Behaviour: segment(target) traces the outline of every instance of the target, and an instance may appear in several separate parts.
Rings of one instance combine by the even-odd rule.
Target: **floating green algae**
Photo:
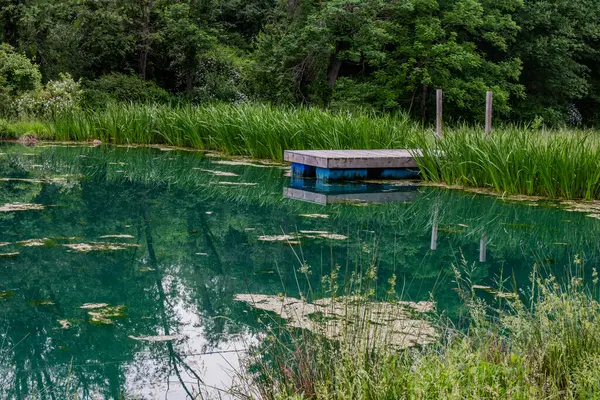
[[[93,308],[93,310],[87,312],[89,318],[88,321],[93,324],[108,325],[114,324],[114,320],[125,316],[125,305],[111,306],[105,304],[101,304],[101,307]]]

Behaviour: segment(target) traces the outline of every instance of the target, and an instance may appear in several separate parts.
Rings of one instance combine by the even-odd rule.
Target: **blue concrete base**
[[[292,176],[297,177],[315,177],[316,175],[316,167],[302,164],[294,163],[292,163],[291,168],[291,172]]]
[[[318,180],[362,180],[367,179],[368,173],[368,169],[339,169],[317,168],[316,171],[316,176]]]
[[[378,172],[378,178],[383,179],[414,179],[420,177],[420,169],[401,168],[396,169],[383,169]]]
[[[292,178],[305,178],[315,177],[321,181],[361,180],[372,179],[412,179],[420,177],[420,170],[412,168],[369,169],[337,169],[321,168],[295,163],[291,165]]]

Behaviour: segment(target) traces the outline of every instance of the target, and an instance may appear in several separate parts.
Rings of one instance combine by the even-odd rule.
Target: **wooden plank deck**
[[[420,157],[420,150],[397,149],[395,150],[286,150],[284,153],[284,160],[290,162],[319,168],[336,169],[388,169],[419,168],[414,157]]]

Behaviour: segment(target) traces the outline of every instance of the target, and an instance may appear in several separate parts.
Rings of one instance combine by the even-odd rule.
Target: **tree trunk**
[[[428,90],[428,85],[423,85],[423,88],[421,100],[421,109],[422,119],[423,125],[427,120],[427,110]]]
[[[328,108],[330,100],[333,95],[333,91],[337,80],[338,79],[340,70],[342,65],[342,61],[337,57],[341,47],[336,45],[336,51],[331,55],[327,73],[327,81],[330,89],[329,93],[324,100],[324,104],[325,108]]]
[[[18,47],[19,41],[19,23],[22,17],[22,13],[20,5],[20,1],[16,0],[8,1],[8,6],[13,6],[9,12],[4,11],[3,32],[3,41],[9,44],[14,47]]]
[[[341,69],[342,61],[337,58],[337,50],[331,57],[330,62],[327,73],[327,78],[329,86],[333,90]]]
[[[144,80],[146,79],[147,63],[148,56],[150,49],[150,14],[152,7],[152,0],[142,0],[141,8],[142,10],[142,43],[140,51],[139,66],[139,71],[140,77]]]
[[[187,69],[186,74],[186,92],[189,96],[191,94],[193,87],[193,80],[195,73],[195,69],[194,64],[190,62]]]
[[[297,12],[299,0],[288,0],[287,3],[287,10],[288,18],[295,18]]]

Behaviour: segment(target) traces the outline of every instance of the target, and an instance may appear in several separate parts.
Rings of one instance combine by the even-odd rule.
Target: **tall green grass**
[[[222,151],[228,154],[281,160],[285,149],[339,149],[418,148],[423,149],[423,156],[419,161],[423,179],[434,182],[484,188],[502,193],[545,196],[550,198],[585,199],[600,199],[600,141],[596,132],[560,130],[556,131],[532,130],[525,126],[509,125],[497,128],[490,137],[486,137],[480,127],[457,126],[447,128],[442,139],[434,140],[432,131],[413,121],[405,114],[390,115],[330,113],[316,108],[279,107],[257,104],[214,104],[198,106],[177,106],[130,104],[110,104],[101,110],[76,110],[55,115],[43,125],[39,123],[20,122],[0,125],[0,138],[14,138],[23,133],[35,133],[42,137],[68,141],[84,141],[99,139],[105,143],[122,144],[161,144]],[[33,132],[25,132],[31,126]]]
[[[172,107],[155,105],[112,104],[102,111],[75,111],[55,116],[49,124],[56,140],[74,140],[79,141],[98,139],[108,143],[121,144],[131,143],[144,144],[163,144],[223,151],[229,154],[281,160],[285,149],[301,149],[402,148],[407,147],[409,138],[413,137],[421,128],[402,113],[396,116],[378,116],[367,114],[334,114],[313,108],[284,108],[265,105],[240,105],[218,104],[213,105]]]
[[[600,312],[597,293],[598,275],[594,272],[592,289],[583,285],[582,279],[574,278],[566,284],[558,284],[553,277],[545,278],[533,273],[529,295],[508,293],[508,300],[500,297],[494,307],[477,297],[467,278],[462,278],[458,271],[459,291],[469,311],[470,324],[467,330],[456,330],[451,323],[439,323],[440,339],[434,344],[397,351],[385,346],[373,348],[352,340],[336,344],[293,331],[288,332],[292,340],[271,339],[270,344],[252,355],[258,366],[248,378],[251,382],[245,389],[237,392],[240,398],[279,400],[288,399],[334,400],[357,399],[381,400],[402,399],[580,399],[599,398],[600,392]],[[355,323],[347,327],[354,338]]]
[[[10,121],[0,118],[0,140],[12,140],[17,139],[26,134],[33,134],[42,139],[53,139],[49,134],[49,130],[46,124],[39,121],[30,121],[24,120],[14,121]]]
[[[600,147],[597,136],[591,133],[579,132],[545,132],[531,131],[525,128],[510,127],[495,132],[487,138],[481,131],[467,128],[461,128],[450,131],[439,141],[427,140],[421,137],[417,139],[416,145],[423,150],[423,156],[419,162],[425,180],[453,185],[487,188],[501,193],[540,196],[551,198],[582,199],[600,199]]]

